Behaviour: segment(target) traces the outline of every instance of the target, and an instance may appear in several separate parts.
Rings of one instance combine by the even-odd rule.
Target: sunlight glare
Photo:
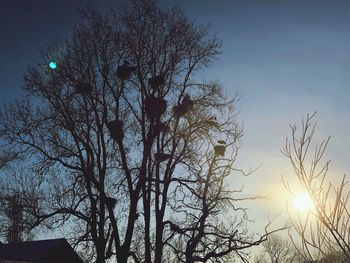
[[[308,210],[313,208],[314,206],[313,202],[308,193],[304,192],[300,192],[296,194],[294,198],[294,206],[299,210]]]

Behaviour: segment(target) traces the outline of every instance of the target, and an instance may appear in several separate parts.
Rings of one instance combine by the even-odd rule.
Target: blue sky
[[[285,0],[199,1],[167,1],[171,5],[176,3],[187,12],[188,16],[201,23],[210,23],[213,29],[223,41],[223,54],[214,66],[205,74],[210,78],[218,78],[229,92],[239,91],[240,99],[236,106],[240,112],[238,119],[244,126],[243,146],[237,164],[240,168],[247,169],[263,164],[251,177],[242,179],[237,174],[232,180],[233,184],[237,182],[245,182],[247,193],[270,194],[270,200],[262,201],[252,206],[253,216],[262,227],[262,218],[279,213],[283,219],[286,215],[286,201],[289,197],[282,184],[281,175],[292,183],[295,181],[289,163],[279,150],[284,146],[285,139],[290,133],[288,124],[297,123],[308,113],[318,112],[316,117],[317,125],[315,143],[319,143],[330,134],[332,137],[327,151],[326,158],[332,159],[330,174],[333,181],[350,172],[349,160],[349,150],[350,140],[348,134],[350,127],[349,119],[350,107],[350,73],[350,1],[312,1]]]
[[[272,193],[270,201],[259,203],[253,215],[258,218],[271,213],[284,212],[286,195],[282,194],[281,174],[292,179],[288,163],[280,152],[289,131],[288,125],[298,121],[307,113],[312,113],[317,110],[317,139],[332,135],[327,155],[332,161],[331,175],[335,178],[341,177],[344,173],[350,174],[349,139],[350,87],[350,1],[342,0],[212,0],[192,0],[188,1],[162,0],[160,4],[168,7],[176,5],[183,9],[189,17],[200,23],[211,24],[213,30],[223,42],[223,53],[211,68],[203,73],[203,78],[219,80],[223,83],[228,93],[239,92],[240,100],[237,104],[238,121],[244,125],[245,133],[243,140],[243,146],[237,165],[241,168],[248,169],[263,163],[262,167],[250,177],[242,179],[237,175],[237,182],[244,182],[248,192]],[[0,31],[2,35],[0,43],[0,102],[12,100],[19,95],[23,74],[28,66],[38,58],[38,50],[54,40],[68,36],[79,19],[76,11],[88,4],[94,7],[104,8],[108,5],[117,6],[118,1],[69,0],[53,1],[31,0],[2,0],[0,4]]]

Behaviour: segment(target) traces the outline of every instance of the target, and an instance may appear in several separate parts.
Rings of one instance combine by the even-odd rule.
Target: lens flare
[[[56,62],[52,61],[49,63],[49,67],[52,69],[56,69],[57,65]]]

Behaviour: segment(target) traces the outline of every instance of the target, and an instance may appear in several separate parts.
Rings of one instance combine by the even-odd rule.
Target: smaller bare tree
[[[34,234],[33,229],[34,219],[39,210],[39,193],[35,184],[38,181],[32,176],[30,172],[26,173],[18,171],[14,172],[9,169],[4,169],[6,176],[0,179],[0,237],[1,237],[8,242],[16,242],[31,239]]]
[[[290,240],[283,238],[277,234],[271,234],[263,244],[263,252],[259,256],[255,258],[255,263],[296,263],[303,262],[301,256],[298,251],[293,245]]]
[[[19,159],[19,155],[17,153],[11,152],[4,152],[0,153],[0,169],[6,168],[4,167],[10,162],[14,160]]]
[[[319,144],[315,146],[312,154],[312,142],[314,137],[315,127],[313,120],[315,113],[302,119],[300,134],[298,134],[298,130],[296,125],[291,125],[291,139],[287,139],[284,149],[282,151],[285,156],[290,160],[295,174],[301,187],[310,195],[315,207],[314,211],[311,209],[305,217],[300,216],[296,218],[290,217],[293,229],[301,239],[302,248],[300,251],[308,261],[320,260],[335,251],[341,252],[349,263],[350,259],[350,225],[349,196],[350,192],[347,188],[347,182],[345,174],[337,185],[333,182],[328,172],[330,161],[328,160],[324,161],[324,156],[330,137],[324,140]],[[287,181],[283,181],[288,190],[293,192]],[[293,243],[296,244],[296,240],[291,235]]]

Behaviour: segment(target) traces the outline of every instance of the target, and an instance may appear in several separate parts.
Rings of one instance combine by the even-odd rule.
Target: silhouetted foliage
[[[53,228],[68,226],[72,229],[71,236],[74,242],[87,249],[93,249],[95,262],[105,262],[106,258],[114,258],[120,263],[130,260],[137,262],[223,262],[227,258],[235,256],[248,263],[246,248],[260,244],[266,238],[267,232],[260,235],[249,234],[247,213],[244,209],[240,209],[235,194],[240,192],[240,186],[228,186],[227,179],[234,171],[242,130],[235,122],[234,99],[228,100],[220,84],[216,82],[200,82],[194,78],[197,72],[209,66],[220,52],[220,41],[210,35],[208,27],[195,25],[178,9],[160,10],[153,0],[134,0],[120,12],[104,16],[90,9],[84,13],[84,20],[67,40],[51,45],[42,55],[42,61],[30,68],[25,76],[25,88],[31,100],[24,99],[3,108],[0,118],[0,128],[3,139],[7,141],[8,147],[26,155],[27,162],[33,162],[33,173],[45,179],[40,185],[40,191],[46,195],[41,201],[34,226],[48,224]],[[56,70],[48,70],[45,65],[53,59],[57,62]],[[218,141],[224,141],[225,145],[215,148]]]

